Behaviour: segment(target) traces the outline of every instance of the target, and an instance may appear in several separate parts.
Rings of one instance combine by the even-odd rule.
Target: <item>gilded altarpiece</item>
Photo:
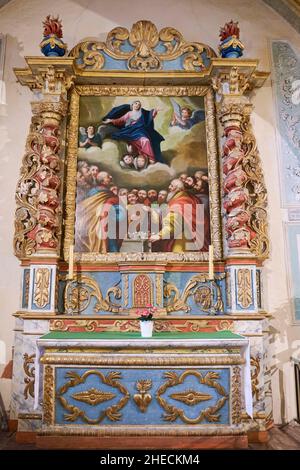
[[[16,195],[15,252],[22,265],[22,292],[20,309],[17,314],[12,405],[13,418],[19,419],[18,433],[28,431],[47,435],[47,427],[55,423],[68,435],[68,427],[79,418],[83,420],[81,433],[89,433],[92,426],[124,420],[124,426],[139,420],[139,412],[145,425],[159,426],[158,414],[162,408],[169,423],[178,420],[189,428],[182,435],[196,435],[193,425],[203,424],[200,434],[218,435],[218,424],[228,426],[227,433],[238,424],[240,436],[248,430],[265,432],[272,422],[271,398],[267,392],[268,386],[266,355],[268,340],[267,314],[263,311],[261,277],[263,260],[268,256],[267,201],[259,154],[251,126],[251,91],[263,85],[268,74],[257,70],[258,60],[222,59],[206,44],[189,43],[172,27],[158,31],[150,21],[138,21],[130,29],[116,28],[108,34],[106,42],[88,41],[77,44],[67,56],[58,58],[26,57],[27,68],[14,70],[19,82],[33,91],[32,117]],[[206,364],[202,359],[171,372],[163,370],[173,362],[166,357],[159,384],[153,371],[159,364],[150,363],[146,379],[140,371],[130,393],[126,384],[133,381],[131,370],[120,383],[121,372],[109,361],[96,365],[79,341],[74,351],[79,362],[67,365],[56,372],[55,345],[46,354],[36,340],[48,332],[58,338],[72,336],[136,334],[139,330],[136,309],[156,306],[155,334],[192,335],[230,333],[246,336],[250,340],[252,375],[253,417],[247,415],[241,393],[240,368],[244,361],[236,350],[224,350],[229,362],[215,359]],[[169,396],[184,407],[173,408],[162,395],[184,381],[195,391],[190,393],[180,386]],[[208,273],[208,245],[214,246],[214,273]],[[72,400],[92,407],[90,418],[71,404]],[[116,403],[100,415],[95,407],[117,397]],[[195,411],[194,404],[214,400],[214,406]],[[157,399],[151,421],[150,411],[154,381]],[[78,385],[70,401],[72,384]],[[220,346],[210,354],[220,354]],[[190,337],[186,335],[186,353]],[[35,374],[31,365],[35,359]],[[44,399],[41,388],[44,381]]]

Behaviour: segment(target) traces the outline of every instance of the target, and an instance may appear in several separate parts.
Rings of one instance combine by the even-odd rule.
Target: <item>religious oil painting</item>
[[[203,96],[158,96],[81,96],[79,118],[76,200],[75,251],[83,253],[179,252],[206,252],[210,243],[209,205],[209,189],[206,140],[205,109]]]

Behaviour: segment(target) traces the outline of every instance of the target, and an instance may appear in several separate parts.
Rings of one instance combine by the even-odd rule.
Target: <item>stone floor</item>
[[[300,424],[293,422],[289,424],[281,426],[276,426],[269,431],[270,440],[265,444],[249,444],[249,450],[300,450]],[[1,432],[0,435],[0,450],[36,450],[35,446],[31,444],[17,444],[15,441],[15,433]]]

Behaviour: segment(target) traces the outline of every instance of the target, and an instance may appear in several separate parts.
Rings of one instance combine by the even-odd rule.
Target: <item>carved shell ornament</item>
[[[205,59],[209,59],[216,56],[213,50],[207,45],[196,42],[191,43],[185,41],[181,33],[175,29],[170,27],[163,28],[159,33],[153,22],[142,20],[135,23],[130,31],[123,27],[117,27],[108,33],[106,42],[90,41],[81,42],[70,52],[70,56],[76,57],[76,67],[80,69],[99,70],[103,68],[105,63],[105,57],[103,53],[117,60],[127,60],[127,64],[128,70],[137,71],[153,71],[162,69],[163,61],[172,61],[183,55],[183,68],[187,71],[201,71],[206,68]]]

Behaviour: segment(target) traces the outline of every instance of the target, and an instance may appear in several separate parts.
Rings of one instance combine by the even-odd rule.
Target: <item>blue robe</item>
[[[154,121],[152,112],[142,108],[141,110],[142,114],[136,123],[126,126],[125,126],[118,130],[113,132],[110,137],[115,140],[121,140],[129,143],[138,140],[143,137],[148,138],[151,144],[156,161],[159,162],[164,163],[160,147],[160,143],[165,140],[163,136],[158,133],[154,128]],[[110,119],[118,119],[131,110],[131,106],[126,104],[115,107],[103,118],[103,120]]]

